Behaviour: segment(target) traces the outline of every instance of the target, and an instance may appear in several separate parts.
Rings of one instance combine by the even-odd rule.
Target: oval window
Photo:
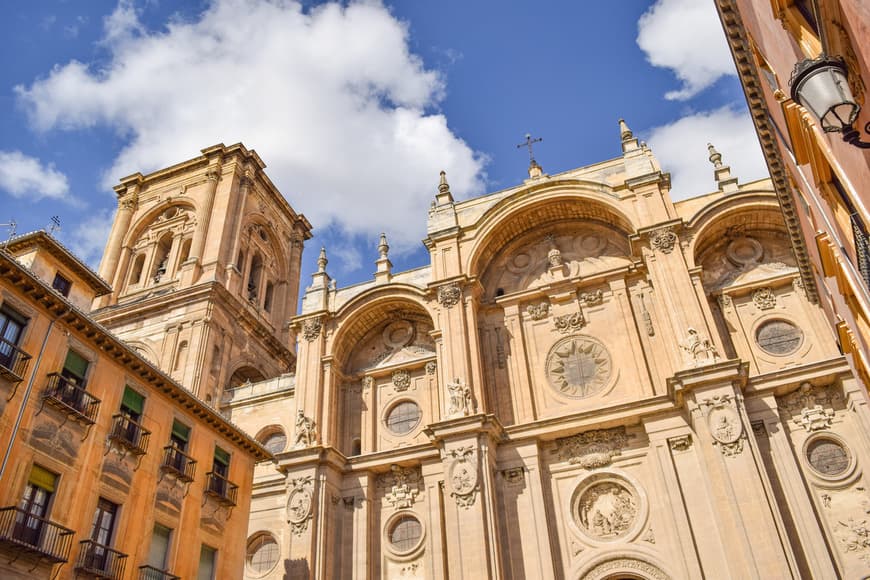
[[[414,401],[404,401],[395,405],[388,413],[386,419],[386,426],[392,432],[399,435],[404,435],[412,431],[420,422],[422,415],[420,407]]]
[[[827,476],[836,476],[842,474],[848,469],[850,461],[848,451],[838,442],[828,438],[818,438],[808,444],[806,451],[807,459],[811,466],[818,472]]]
[[[801,343],[803,338],[803,333],[798,327],[791,323],[783,320],[774,320],[763,323],[759,328],[756,334],[756,341],[763,350],[771,354],[778,355],[785,355],[790,354],[797,350]]]
[[[278,545],[274,537],[270,534],[263,533],[256,536],[248,542],[247,551],[247,565],[250,571],[255,574],[263,574],[270,571],[277,563],[280,557]]]
[[[422,536],[422,525],[414,516],[408,515],[403,515],[398,518],[392,526],[389,533],[390,542],[395,550],[402,553],[410,551],[418,545]]]

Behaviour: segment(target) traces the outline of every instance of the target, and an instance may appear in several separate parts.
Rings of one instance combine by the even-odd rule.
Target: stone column
[[[126,194],[118,199],[118,207],[106,247],[106,251],[100,264],[99,275],[114,286],[112,295],[101,297],[97,299],[99,307],[116,302],[120,284],[121,274],[118,270],[118,266],[124,238],[128,233],[133,214],[138,206],[138,190],[137,186],[131,186]]]
[[[217,163],[208,168],[206,175],[208,182],[206,191],[203,201],[201,211],[198,215],[198,222],[193,236],[190,253],[188,259],[192,261],[202,262],[206,239],[209,232],[209,227],[214,199],[220,176],[220,164]]]

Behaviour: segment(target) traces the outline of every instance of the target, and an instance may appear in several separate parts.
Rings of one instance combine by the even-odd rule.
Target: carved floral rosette
[[[714,440],[714,445],[718,446],[725,457],[734,457],[743,451],[745,435],[745,431],[736,406],[736,401],[731,394],[712,397],[701,402],[702,407],[706,408],[706,417],[707,425]]]
[[[591,474],[580,481],[570,499],[570,512],[572,525],[585,542],[593,545],[634,540],[646,527],[647,501],[638,483],[632,478],[619,470]]]
[[[313,503],[311,490],[313,478],[310,476],[305,476],[298,478],[289,480],[288,483],[289,492],[286,506],[287,514],[287,520],[291,527],[292,532],[297,536],[301,536],[308,528],[308,523],[312,516]]]
[[[457,304],[461,297],[461,289],[457,283],[453,283],[438,287],[437,294],[438,301],[444,308],[449,308]]]
[[[401,369],[393,372],[391,378],[395,390],[401,392],[407,390],[411,384],[411,376],[408,370]]]
[[[302,333],[304,339],[310,342],[316,339],[320,334],[322,327],[322,322],[320,318],[306,320],[303,324]]]
[[[666,254],[672,252],[677,240],[677,237],[672,228],[668,226],[651,231],[649,234],[650,244],[652,248]]]
[[[478,483],[479,477],[476,461],[476,453],[471,446],[450,450],[447,454],[452,460],[448,468],[447,472],[450,495],[455,501],[458,506],[467,509],[474,505],[479,487]]]
[[[549,383],[556,392],[572,398],[588,397],[605,389],[611,382],[613,366],[611,357],[604,345],[596,339],[583,335],[573,335],[556,342],[548,353],[545,366],[545,372]]]

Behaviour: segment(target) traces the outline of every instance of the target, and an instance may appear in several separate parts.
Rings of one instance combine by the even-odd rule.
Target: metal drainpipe
[[[56,319],[52,319],[47,330],[38,355],[35,361],[29,382],[25,391],[23,400],[20,408],[12,431],[12,435],[4,456],[0,470],[0,482],[2,482],[10,455],[18,433],[20,426],[37,374],[38,368],[42,358],[51,332]]]

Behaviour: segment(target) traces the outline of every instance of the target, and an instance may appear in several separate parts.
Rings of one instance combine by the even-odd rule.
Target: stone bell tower
[[[227,147],[222,144],[203,149],[201,156],[146,175],[137,173],[122,179],[115,188],[119,204],[99,272],[112,286],[113,292],[95,301],[95,318],[203,399],[216,405],[223,389],[249,381],[257,381],[289,371],[295,364],[294,337],[286,322],[295,313],[299,288],[299,272],[304,240],[311,238],[311,225],[304,216],[296,213],[264,172],[265,165],[256,152],[238,144]]]

